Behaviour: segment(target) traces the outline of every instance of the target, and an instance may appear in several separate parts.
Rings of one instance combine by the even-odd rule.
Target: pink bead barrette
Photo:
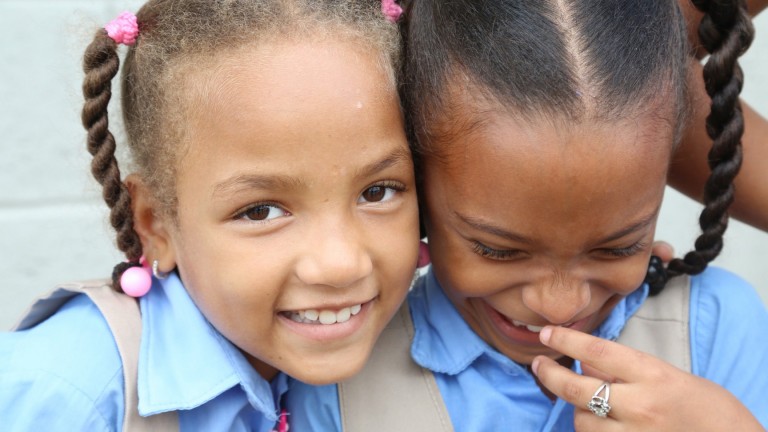
[[[111,21],[104,27],[109,37],[119,44],[132,45],[134,44],[139,34],[139,27],[137,21],[137,17],[132,13],[125,11],[116,18]]]
[[[152,284],[152,275],[143,256],[139,260],[140,266],[131,267],[125,270],[121,276],[120,281],[121,288],[126,295],[133,297],[141,297],[147,293],[150,289]]]
[[[381,10],[384,15],[388,21],[393,23],[397,22],[400,18],[403,12],[403,10],[401,6],[397,4],[395,0],[381,0]]]

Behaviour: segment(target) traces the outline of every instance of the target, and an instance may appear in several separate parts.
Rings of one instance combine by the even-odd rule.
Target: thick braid
[[[711,261],[717,257],[723,246],[723,235],[727,227],[728,217],[727,211],[734,198],[733,181],[740,168],[742,160],[741,138],[743,134],[744,126],[739,96],[743,83],[743,75],[737,58],[744,53],[751,43],[754,31],[744,0],[692,0],[696,7],[705,13],[699,28],[699,37],[710,56],[704,67],[704,76],[706,89],[712,101],[706,127],[713,144],[708,156],[708,161],[711,173],[706,183],[703,200],[705,207],[698,219],[703,232],[695,241],[695,250],[687,253],[683,259],[674,259],[668,266],[669,276],[701,273]],[[661,291],[663,285],[654,291]]]
[[[85,101],[82,113],[82,122],[87,132],[87,147],[93,158],[91,165],[92,174],[103,187],[103,198],[111,210],[110,221],[117,234],[117,247],[126,254],[129,262],[116,265],[112,276],[114,289],[120,290],[119,278],[126,269],[137,265],[142,252],[140,240],[133,228],[133,221],[130,194],[122,180],[115,153],[116,146],[114,138],[108,127],[108,104],[111,98],[111,81],[119,70],[119,59],[117,53],[117,44],[109,37],[104,29],[100,29],[86,50],[83,65],[85,76],[83,87]]]

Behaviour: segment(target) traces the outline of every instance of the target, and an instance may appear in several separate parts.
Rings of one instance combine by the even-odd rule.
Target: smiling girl
[[[399,47],[397,30],[382,13],[380,1],[151,0],[135,16],[127,13],[97,32],[85,54],[84,115],[93,174],[102,185],[118,244],[128,261],[115,266],[112,280],[64,286],[38,305],[16,332],[0,335],[0,415],[3,430],[134,430],[137,426],[213,431],[268,430],[287,430],[281,410],[283,396],[293,379],[320,384],[347,378],[363,366],[377,337],[400,305],[412,280],[418,253],[418,221],[413,168],[395,83]],[[129,45],[122,71],[122,104],[129,148],[136,170],[123,179],[114,155],[117,144],[107,125],[111,81],[118,71],[118,43]],[[126,345],[121,335],[134,335]]]
[[[434,424],[421,430],[492,431],[673,431],[762,431],[768,423],[768,377],[768,313],[753,288],[734,275],[707,265],[720,251],[741,154],[742,117],[737,104],[742,75],[735,61],[751,41],[751,25],[740,1],[694,2],[706,12],[700,35],[712,54],[704,75],[713,103],[707,131],[714,142],[701,222],[704,233],[684,260],[673,260],[665,277],[650,253],[672,156],[678,146],[688,118],[690,55],[684,18],[675,0],[620,1],[415,0],[406,9],[405,105],[411,121],[423,211],[432,262],[431,272],[408,295],[412,332],[404,348],[420,369],[397,374],[434,384],[420,404],[409,398],[412,388],[392,389],[379,380],[373,394],[347,392],[361,377],[340,385],[297,389],[289,396],[291,404],[317,403],[323,408],[297,414],[296,424],[322,425],[321,430],[349,430],[350,407],[379,426],[391,412],[433,414]]]

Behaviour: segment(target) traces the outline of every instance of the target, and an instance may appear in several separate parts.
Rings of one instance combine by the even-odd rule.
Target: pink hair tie
[[[109,37],[119,44],[132,45],[134,44],[139,33],[139,29],[136,16],[128,11],[122,13],[116,18],[111,21],[104,27]]]
[[[146,294],[150,290],[152,283],[152,275],[148,268],[144,256],[141,257],[139,261],[140,266],[134,266],[129,268],[124,271],[120,279],[120,285],[124,293],[132,297],[141,297]]]
[[[403,10],[401,6],[397,4],[395,0],[381,0],[381,10],[384,15],[388,21],[393,23],[397,22],[400,18],[403,12]]]

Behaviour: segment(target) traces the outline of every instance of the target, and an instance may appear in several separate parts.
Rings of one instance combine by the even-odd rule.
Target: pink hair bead
[[[133,14],[127,11],[122,13],[116,18],[111,21],[104,27],[107,32],[108,36],[118,44],[133,45],[135,42],[139,34],[139,27],[137,21],[137,17]]]
[[[132,267],[124,271],[120,279],[120,284],[124,293],[132,297],[140,297],[146,294],[151,289],[152,279],[150,273],[145,267]]]
[[[396,0],[381,0],[381,10],[384,15],[388,21],[394,23],[398,21],[403,12],[403,8],[394,1]]]

